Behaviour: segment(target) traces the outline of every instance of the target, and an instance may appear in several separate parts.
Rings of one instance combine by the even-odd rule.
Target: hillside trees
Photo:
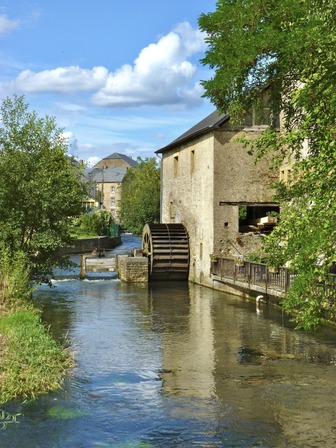
[[[257,159],[267,152],[274,153],[274,164],[278,166],[287,159],[294,163],[291,181],[287,183],[280,182],[277,186],[277,197],[281,206],[281,221],[266,243],[267,256],[272,265],[289,265],[291,270],[297,273],[293,286],[283,304],[288,311],[295,311],[297,325],[306,328],[316,328],[326,317],[335,318],[335,289],[325,288],[330,281],[329,273],[335,259],[336,213],[336,91],[335,87],[336,71],[336,3],[332,0],[218,0],[216,12],[202,15],[199,20],[200,28],[208,34],[207,42],[209,46],[203,61],[215,71],[211,79],[203,82],[205,94],[219,110],[229,112],[233,120],[238,120],[251,110],[260,107],[260,92],[267,86],[270,93],[270,108],[274,119],[281,110],[282,118],[281,133],[275,129],[274,124],[255,142],[245,140],[251,153],[255,154]]]
[[[120,217],[123,228],[138,235],[141,235],[145,222],[159,222],[160,216],[160,171],[157,165],[155,158],[148,158],[144,159],[138,158],[139,165],[128,170],[124,179],[122,193],[122,198],[120,202]]]
[[[0,246],[1,260],[18,260],[28,271],[30,279],[39,279],[50,273],[53,266],[62,265],[62,259],[58,254],[59,249],[68,245],[70,241],[70,217],[80,213],[81,207],[80,201],[83,197],[85,188],[81,181],[82,169],[80,165],[71,162],[66,155],[67,145],[61,130],[56,126],[55,119],[50,117],[40,118],[34,111],[30,111],[24,97],[15,96],[4,99],[1,108],[0,143]]]

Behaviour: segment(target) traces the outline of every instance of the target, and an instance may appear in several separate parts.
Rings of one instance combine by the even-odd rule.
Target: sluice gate
[[[91,255],[80,255],[80,278],[85,278],[88,273],[116,273],[118,268],[118,260],[117,255],[109,255],[100,257],[100,256],[89,254]]]

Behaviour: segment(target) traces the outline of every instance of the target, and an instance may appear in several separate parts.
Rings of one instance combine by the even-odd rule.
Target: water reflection
[[[61,340],[66,334],[78,364],[66,382],[63,390],[23,404],[11,403],[6,410],[25,414],[19,424],[0,433],[0,447],[86,448],[97,447],[298,447],[334,446],[336,442],[335,418],[336,414],[335,394],[336,336],[331,330],[315,335],[293,331],[278,311],[264,306],[260,315],[255,313],[255,304],[205,288],[181,283],[159,283],[148,286],[127,285],[117,280],[101,281],[56,281],[56,288],[51,290],[41,286],[35,296],[44,306],[44,317]]]

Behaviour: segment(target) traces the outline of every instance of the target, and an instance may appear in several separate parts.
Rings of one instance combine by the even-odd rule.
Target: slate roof
[[[120,153],[114,153],[110,155],[102,159],[102,160],[121,159],[125,161],[130,166],[137,166],[138,164],[138,162],[134,160],[130,157]]]
[[[172,142],[166,146],[156,151],[157,154],[163,153],[173,148],[189,141],[196,137],[207,133],[223,125],[230,117],[225,113],[219,114],[217,110],[216,110],[180,136]]]
[[[90,170],[86,173],[86,177],[94,182],[102,183],[103,179],[105,183],[118,183],[122,182],[128,168],[126,167],[109,167],[105,169],[101,168],[94,168]]]

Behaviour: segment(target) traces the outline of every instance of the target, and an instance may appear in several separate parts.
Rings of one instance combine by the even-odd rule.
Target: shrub
[[[31,297],[32,289],[32,285],[30,279],[30,273],[26,257],[24,253],[20,251],[11,256],[9,254],[5,249],[0,252],[0,303],[9,303],[14,304],[15,302],[27,300]]]
[[[109,233],[109,230],[112,224],[114,223],[112,215],[109,211],[105,210],[99,210],[99,211],[89,214],[82,215],[81,220],[81,227],[83,231],[89,234],[96,235],[105,235]]]

